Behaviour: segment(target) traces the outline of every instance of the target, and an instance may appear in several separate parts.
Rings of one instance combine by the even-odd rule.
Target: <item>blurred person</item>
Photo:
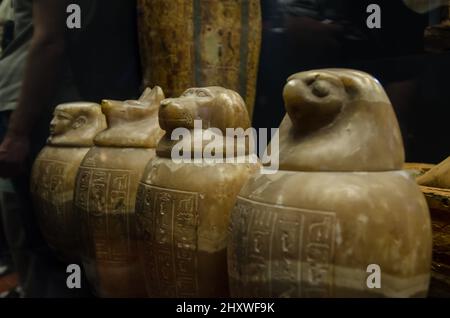
[[[258,83],[258,95],[255,107],[255,127],[277,127],[285,115],[282,98],[280,93],[287,77],[296,72],[320,68],[353,68],[368,72],[380,80],[392,101],[399,119],[408,153],[412,153],[411,114],[418,101],[418,78],[423,72],[425,62],[424,49],[424,31],[429,22],[429,13],[433,10],[439,10],[439,6],[446,1],[394,0],[269,0],[264,2],[263,15],[266,19],[262,45],[261,66]],[[370,4],[379,4],[381,11],[381,29],[370,29],[367,24],[368,13],[367,9]],[[276,15],[277,26],[273,27],[269,21]]]
[[[60,103],[84,100],[99,103],[103,98],[120,99],[138,98],[141,83],[136,28],[136,1],[109,0],[13,0],[15,12],[15,36],[0,60],[0,121],[7,123],[0,149],[0,177],[8,177],[12,179],[22,207],[15,213],[2,211],[7,238],[20,279],[26,297],[57,297],[90,296],[86,290],[69,290],[66,285],[66,265],[58,260],[43,239],[34,214],[29,188],[31,166],[38,153],[45,144],[54,107]],[[69,4],[77,4],[81,9],[81,29],[69,29],[66,22],[69,15],[66,11]]]
[[[0,178],[0,298],[7,298],[19,296],[16,289],[17,285],[17,281],[16,276],[13,272],[13,263],[6,236],[3,216],[7,214],[4,210],[11,209],[8,213],[15,213],[17,206],[17,198],[10,180],[6,179]],[[2,0],[0,4],[0,57],[9,53],[4,51],[12,40],[14,35],[14,13],[12,0]],[[16,61],[18,65],[23,65],[23,53],[26,52],[26,43],[30,38],[23,40],[23,46],[15,51],[15,55],[11,55],[8,59],[10,61]],[[0,140],[2,140],[6,132],[7,126],[6,118],[3,115],[0,119]],[[22,32],[19,27],[16,32]],[[3,78],[7,78],[6,74]]]
[[[14,27],[13,16],[13,11],[12,4],[11,0],[0,0],[0,57],[2,52],[7,45],[12,39],[12,32]]]

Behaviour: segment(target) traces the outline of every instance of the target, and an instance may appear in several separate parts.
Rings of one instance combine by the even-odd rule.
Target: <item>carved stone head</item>
[[[245,130],[250,127],[250,121],[245,103],[239,94],[231,90],[220,87],[204,87],[202,88],[191,88],[187,90],[178,98],[169,98],[162,101],[159,111],[159,123],[161,128],[166,131],[166,135],[160,141],[157,148],[157,154],[162,157],[170,157],[173,147],[177,145],[184,149],[189,149],[192,155],[199,154],[203,154],[204,148],[209,141],[203,139],[202,134],[192,134],[192,138],[185,138],[180,141],[175,141],[171,139],[171,135],[174,130],[178,128],[182,128],[193,131],[196,127],[194,121],[201,121],[201,130],[211,129],[220,130],[219,133],[211,132],[214,136],[214,140],[222,140],[223,147],[216,147],[215,152],[216,156],[224,156],[231,157],[243,152],[248,154],[250,142],[248,138],[242,143],[237,144],[240,150],[227,153],[226,144],[235,139],[224,136],[227,128],[241,128]]]
[[[78,102],[76,103],[72,103],[62,104],[56,107],[54,112],[54,116],[50,124],[50,136],[47,142],[49,145],[58,146],[64,146],[87,147],[93,146],[93,142],[94,138],[98,133],[106,128],[106,121],[101,109],[100,105],[94,103],[84,102]]]
[[[298,73],[289,78],[284,89],[284,97],[286,110],[288,114],[281,125],[279,133],[280,141],[280,168],[284,169],[302,171],[381,171],[402,169],[404,158],[403,143],[397,119],[389,99],[380,83],[372,76],[363,72],[345,69],[324,69]]]
[[[157,143],[163,134],[158,124],[158,110],[160,103],[164,98],[164,94],[160,86],[153,89],[147,88],[139,100],[118,101],[110,100],[104,100],[102,103],[102,110],[107,119],[108,127],[106,130],[96,136],[95,140],[95,144],[99,146],[112,147],[127,147],[150,148],[155,148]]]
[[[242,128],[246,129],[251,125],[245,103],[239,94],[231,90],[220,87],[206,87],[202,88],[191,88],[185,91],[180,97],[166,99],[161,102],[161,106],[159,110],[159,121],[161,128],[168,132],[178,128],[194,129],[194,120],[202,120],[203,129],[212,128],[212,127],[220,129],[224,134],[227,128]]]

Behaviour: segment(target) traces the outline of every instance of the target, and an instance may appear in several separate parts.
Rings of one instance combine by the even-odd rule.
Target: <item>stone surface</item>
[[[430,288],[430,296],[435,297],[450,297],[450,189],[443,189],[421,186],[421,188],[427,200],[431,215],[433,234],[433,252],[432,273],[433,283]]]
[[[418,178],[417,181],[420,185],[437,188],[444,189],[450,189],[450,157],[441,163],[435,166],[423,175]]]
[[[415,178],[416,178],[422,175],[428,171],[435,166],[434,164],[414,163],[405,163],[404,167],[402,168],[405,170],[412,176]]]
[[[420,187],[426,198],[430,211],[433,234],[433,253],[432,268],[429,297],[450,297],[450,204],[450,189],[446,189],[426,186],[422,185]],[[411,172],[412,176],[416,178],[419,183],[425,183],[434,184],[446,173],[442,174],[437,172],[446,172],[442,168],[448,160],[447,158],[439,167],[433,164],[413,163],[407,163],[404,168]],[[421,178],[427,174],[426,178]],[[432,173],[429,172],[434,169]]]
[[[143,276],[143,271],[137,249],[137,243],[135,213],[135,204],[137,188],[147,163],[155,154],[155,146],[161,132],[157,123],[157,110],[164,95],[158,86],[152,90],[147,90],[139,101],[103,101],[102,108],[107,118],[108,128],[95,138],[95,145],[86,155],[80,167],[77,178],[75,204],[81,219],[81,229],[83,245],[83,263],[89,280],[101,297],[146,297]]]
[[[231,295],[242,297],[423,297],[427,295],[430,276],[432,239],[429,211],[424,197],[414,180],[407,172],[401,170],[404,164],[404,151],[398,124],[391,105],[381,85],[371,75],[353,70],[327,69],[296,74],[289,78],[284,91],[287,115],[280,128],[280,171],[272,175],[254,174],[240,192],[232,216],[228,257]],[[368,283],[368,265],[378,265],[381,272],[381,288],[370,289]]]
[[[273,176],[259,175],[251,178],[239,195],[232,219],[229,265],[230,280],[232,296],[245,297],[374,297],[382,296],[395,297],[425,296],[428,288],[431,244],[430,224],[426,203],[418,188],[407,174],[402,172],[353,172],[349,173],[329,172],[299,172],[281,171]],[[371,290],[366,286],[367,268],[372,263],[381,267],[382,290]]]
[[[172,140],[171,135],[174,129],[183,128],[190,130],[194,129],[195,120],[201,120],[201,129],[218,129],[221,135],[211,131],[215,138],[220,139],[225,136],[226,128],[241,128],[245,130],[251,126],[245,104],[240,95],[231,90],[220,87],[205,87],[203,88],[194,88],[187,90],[180,98],[170,98],[163,101],[159,111],[159,121],[160,125],[167,133],[161,140],[157,147],[157,152],[159,156],[171,158],[171,153],[175,144],[182,145],[190,149],[192,158],[195,154],[203,156],[205,145],[209,144],[210,140],[204,140],[203,135],[199,134],[192,134],[191,138]],[[217,149],[221,156],[227,156],[233,157],[238,153],[238,149],[234,149],[227,155],[226,142],[224,141],[222,150]],[[244,153],[248,155],[248,143],[245,143]]]
[[[93,138],[100,132],[106,128],[105,118],[101,111],[99,105],[94,103],[79,102],[75,103],[61,104],[55,108],[53,119],[50,124],[50,135],[47,142],[49,146],[62,147],[90,147],[94,145]]]
[[[70,260],[79,260],[80,256],[79,216],[73,208],[73,203],[76,175],[82,160],[93,144],[93,140],[97,133],[106,128],[105,118],[101,111],[100,105],[91,103],[72,103],[60,105],[55,108],[54,117],[50,125],[51,134],[48,140],[48,144],[39,154],[33,166],[31,182],[31,191],[36,209],[38,219],[44,236],[49,245],[56,250],[61,257]]]
[[[159,128],[158,119],[159,102],[165,98],[164,94],[161,88],[157,86],[153,89],[147,88],[144,92],[140,99],[136,101],[132,100],[123,102],[119,101],[107,100],[102,101],[102,109],[107,117],[108,125],[108,129],[99,134],[95,139],[95,145],[105,147],[124,147],[147,148],[155,148],[159,140],[165,133]]]
[[[249,119],[245,105],[241,97],[233,91],[217,87],[208,87],[188,90],[178,98],[168,99],[162,102],[159,115],[161,127],[167,131],[157,148],[157,157],[149,162],[139,187],[136,207],[141,250],[143,257],[147,287],[150,297],[224,297],[229,296],[226,260],[227,232],[231,210],[235,203],[237,194],[250,175],[260,167],[259,163],[251,163],[246,155],[246,163],[230,163],[207,162],[201,156],[199,161],[178,163],[172,160],[171,151],[176,144],[169,139],[175,128],[185,128],[192,134],[213,127],[224,134],[226,128],[249,128]],[[232,152],[219,151],[221,158],[234,158],[236,154],[234,148]],[[202,120],[203,124],[197,131],[194,130],[193,119]],[[200,141],[200,146],[193,149],[195,153],[200,154],[204,144]],[[187,149],[192,149],[189,141]]]
[[[390,102],[381,85],[365,73],[351,70],[328,69],[321,71],[313,71],[296,74],[290,77],[284,89],[284,96],[288,115],[282,123],[279,130],[280,145],[280,168],[284,170],[307,171],[375,171],[398,170],[402,169],[404,162],[404,151],[402,139],[397,120]]]

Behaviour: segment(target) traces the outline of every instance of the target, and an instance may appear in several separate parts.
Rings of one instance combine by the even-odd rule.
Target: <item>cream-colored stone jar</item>
[[[263,175],[256,171],[240,193],[232,215],[228,259],[231,294],[236,297],[422,297],[427,295],[430,273],[432,241],[429,211],[423,195],[413,179],[403,170],[404,153],[400,130],[390,102],[380,84],[371,75],[353,70],[331,69],[299,73],[290,77],[283,93],[288,114],[280,127],[279,134],[272,143],[279,140],[280,170],[274,175]]]
[[[137,248],[135,212],[135,202],[138,185],[148,161],[155,156],[155,146],[162,134],[157,119],[159,103],[164,97],[162,90],[158,86],[152,90],[147,89],[139,101],[103,101],[102,108],[107,119],[108,129],[95,137],[95,146],[86,155],[80,167],[77,178],[75,203],[81,217],[81,229],[83,245],[83,264],[90,282],[99,296],[106,297],[146,297],[142,269]]]
[[[101,131],[106,128],[105,118],[101,111],[100,105],[92,103],[71,103],[59,105],[55,108],[54,117],[50,125],[51,134],[47,143],[36,159],[33,166],[31,182],[31,191],[39,223],[47,243],[64,259],[70,261],[79,261],[80,255],[80,221],[78,213],[73,209],[73,204],[76,176],[79,167],[86,154],[93,145],[93,139]]]

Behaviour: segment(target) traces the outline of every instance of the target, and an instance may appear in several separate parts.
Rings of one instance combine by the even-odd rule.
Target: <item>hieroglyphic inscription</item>
[[[198,218],[197,211],[199,194],[195,193],[162,188],[141,183],[139,187],[136,209],[140,234],[143,241],[144,263],[148,288],[153,296],[164,297],[195,297],[198,292],[197,251],[197,226]]]
[[[335,213],[309,210],[265,204],[239,197],[230,223],[234,226],[231,231],[229,267],[233,292],[239,296],[266,297],[330,297],[332,293],[334,270],[333,266],[334,256],[334,235],[336,219]]]
[[[41,224],[48,239],[57,240],[66,227],[67,220],[65,203],[71,199],[66,194],[67,189],[64,189],[64,179],[70,166],[68,163],[60,161],[47,159],[37,159],[33,168],[32,187],[31,191],[36,198],[35,202],[38,204],[38,209],[41,215],[40,220]]]
[[[85,244],[85,250],[89,255],[94,256],[97,260],[121,262],[126,260],[131,252],[130,231],[132,231],[130,224],[132,216],[130,211],[130,181],[133,176],[132,172],[126,170],[92,168],[80,167],[77,182],[77,188],[76,205],[81,213],[83,228],[83,241],[91,244]]]

